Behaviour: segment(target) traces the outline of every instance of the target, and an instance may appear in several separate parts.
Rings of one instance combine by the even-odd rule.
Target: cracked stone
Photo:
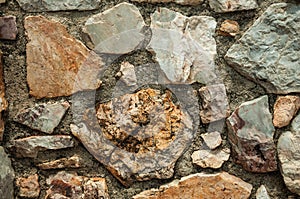
[[[11,160],[10,159],[4,150],[4,148],[0,146],[0,158],[1,162],[0,167],[0,188],[1,186],[0,192],[1,198],[14,198],[14,180],[15,176],[13,168],[11,164]]]
[[[80,157],[76,155],[73,156],[68,158],[63,158],[52,161],[42,163],[37,165],[40,169],[46,170],[53,169],[71,168],[77,168],[81,167],[82,163],[82,161]]]
[[[58,11],[77,10],[81,11],[88,10],[93,10],[99,8],[101,0],[62,0],[58,1],[54,0],[42,0],[38,1],[34,0],[17,0],[17,1],[23,10],[30,12],[52,11]]]
[[[277,99],[274,106],[274,114],[273,123],[275,127],[279,127],[280,128],[289,125],[291,121],[298,111],[300,107],[300,97],[298,96],[281,96],[277,98]]]
[[[299,35],[300,27],[299,21],[300,19],[300,5],[296,4],[278,3],[270,6],[254,23],[244,34],[228,51],[225,57],[226,61],[236,70],[243,75],[263,86],[269,93],[284,94],[295,92],[300,92],[300,81],[299,77],[300,57]]]
[[[2,53],[0,50],[0,141],[4,140],[3,139],[3,136],[5,128],[5,124],[3,118],[3,111],[5,111],[6,110],[8,105],[7,101],[5,97],[5,86],[3,74],[3,68],[2,57]]]
[[[265,186],[263,185],[261,185],[257,190],[256,195],[256,199],[271,199],[267,191]]]
[[[226,148],[228,149],[223,149],[221,150],[217,149],[212,151],[212,150],[207,149],[203,149],[193,152],[192,157],[191,155],[193,163],[203,168],[215,168],[213,169],[221,168],[224,162],[228,160],[230,156],[230,149]]]
[[[256,9],[258,6],[256,0],[209,0],[209,4],[212,9],[216,12],[221,13],[237,11],[245,10],[249,10]]]
[[[162,186],[158,189],[153,189],[145,191],[133,197],[133,199],[162,199],[166,198],[179,199],[185,198],[194,199],[204,198],[209,199],[222,198],[241,199],[245,199],[250,197],[252,186],[251,184],[245,182],[239,178],[224,172],[220,173],[214,174],[208,174],[200,173],[194,174],[184,177],[179,180],[175,180],[168,184]]]
[[[203,3],[204,0],[134,0],[132,1],[138,2],[153,3],[168,3],[172,2],[183,5],[198,5],[202,3]]]
[[[40,186],[38,180],[38,175],[36,174],[32,175],[31,175],[26,178],[19,178],[16,180],[16,184],[19,188],[19,196],[29,198],[36,198],[39,196],[40,192]]]
[[[239,31],[239,26],[238,22],[231,20],[226,20],[222,22],[220,29],[219,29],[221,34],[225,36],[231,36],[233,37],[237,35],[238,33],[239,35],[240,29]]]
[[[220,133],[215,131],[216,132],[211,132],[203,134],[201,134],[201,136],[207,146],[212,150],[216,148],[221,145],[222,141],[221,135]]]
[[[16,157],[28,157],[33,158],[37,157],[38,153],[38,152],[48,150],[55,150],[67,148],[72,147],[74,147],[74,142],[71,136],[61,135],[56,135],[52,136],[32,136],[24,138],[14,140],[12,148],[14,149],[14,153],[16,154]]]
[[[225,118],[229,116],[230,113],[229,106],[226,93],[226,89],[224,84],[217,84],[215,85],[210,85],[203,87],[199,89],[199,93],[202,100],[202,109],[200,112],[201,121],[204,123],[208,123],[220,120]]]
[[[41,131],[49,134],[53,133],[54,130],[58,125],[63,117],[70,106],[70,105],[67,101],[63,101],[63,102],[36,104],[34,107],[30,108],[24,109],[18,112],[14,119],[15,121],[25,125],[33,129]]]
[[[5,17],[0,17],[0,39],[11,40],[16,40],[17,33],[18,33],[16,21],[16,17],[14,16],[3,16]]]
[[[265,95],[261,97],[241,104],[232,114],[227,120],[227,124],[229,131],[228,136],[230,142],[232,146],[233,156],[236,162],[242,165],[244,169],[248,171],[261,173],[274,171],[277,170],[276,152],[273,138],[275,130],[272,121],[272,117],[269,111],[268,96]]]
[[[103,68],[103,64],[99,56],[95,53],[90,51],[79,41],[69,34],[64,26],[58,22],[51,20],[49,20],[42,16],[30,16],[25,18],[25,29],[29,41],[26,46],[27,68],[27,80],[30,90],[31,95],[37,98],[49,98],[63,96],[68,96],[79,91],[96,89],[100,87],[101,81],[97,78]]]
[[[90,48],[100,53],[119,54],[125,54],[130,52],[136,49],[144,40],[144,34],[142,33],[145,26],[144,20],[140,13],[138,8],[132,4],[126,3],[121,3],[101,13],[94,15],[87,20],[83,28],[83,32]]]

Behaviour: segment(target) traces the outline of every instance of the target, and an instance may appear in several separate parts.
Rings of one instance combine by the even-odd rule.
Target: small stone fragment
[[[203,3],[204,0],[134,0],[132,1],[139,2],[154,3],[168,3],[172,2],[183,5],[198,5],[202,3]]]
[[[134,66],[128,62],[122,62],[121,66],[120,71],[122,75],[120,79],[123,82],[128,86],[137,86],[137,78],[135,73]]]
[[[5,128],[5,126],[3,118],[3,111],[5,111],[6,110],[8,105],[7,101],[5,97],[5,87],[3,73],[2,53],[0,50],[0,141],[4,140],[3,139],[3,136]]]
[[[31,175],[26,178],[19,178],[16,180],[16,184],[19,188],[19,196],[21,197],[32,198],[36,198],[39,196],[40,192],[40,186],[38,180],[38,175],[36,174],[32,175]]]
[[[249,10],[256,9],[258,6],[256,0],[209,0],[209,4],[212,9],[216,12],[221,13],[237,11],[245,10]]]
[[[15,176],[13,168],[11,164],[11,161],[7,154],[5,153],[4,148],[0,146],[0,158],[1,162],[0,167],[0,194],[1,198],[10,199],[10,198],[14,198],[14,180]]]
[[[175,180],[168,184],[162,186],[158,189],[153,189],[145,191],[133,197],[133,199],[164,199],[168,198],[177,199],[181,199],[185,198],[192,199],[197,199],[202,198],[209,199],[222,198],[241,199],[245,199],[249,198],[252,190],[252,185],[245,182],[239,178],[236,177],[225,172],[214,174],[208,174],[200,173],[194,174],[184,177],[179,180]]]
[[[52,11],[58,11],[77,10],[81,11],[88,10],[93,10],[99,8],[101,0],[59,0],[61,1],[53,0],[38,0],[40,1],[32,0],[17,0],[17,1],[22,8],[24,10],[30,12]]]
[[[97,52],[101,53],[118,54],[125,54],[135,50],[138,45],[143,41],[145,36],[142,32],[145,25],[142,15],[140,13],[138,8],[132,4],[126,3],[120,3],[112,8],[91,17],[87,20],[83,28],[83,32],[85,33],[88,40],[89,47]]]
[[[265,186],[263,185],[261,185],[257,190],[256,195],[256,199],[271,199],[267,191]]]
[[[217,84],[215,85],[210,85],[200,88],[199,91],[200,96],[202,99],[202,109],[200,112],[201,121],[204,123],[208,123],[220,120],[225,118],[229,116],[230,113],[229,106],[226,93],[226,89],[224,84]]]
[[[64,26],[58,22],[51,20],[49,20],[42,16],[30,16],[25,18],[25,27],[27,36],[29,41],[26,46],[27,79],[31,95],[37,98],[49,97],[48,98],[63,96],[68,96],[79,91],[96,89],[100,86],[101,82],[98,77],[104,67],[100,57],[95,53],[90,51],[79,41],[69,34]]]
[[[234,45],[230,48],[225,56],[226,61],[236,70],[243,75],[263,86],[269,93],[284,94],[300,92],[300,82],[299,73],[300,61],[299,38],[300,26],[299,22],[300,18],[300,4],[277,3],[270,6],[254,23]]]
[[[107,181],[103,178],[91,178],[83,185],[84,193],[83,192],[84,197],[82,198],[87,199],[94,199],[99,198],[108,199],[110,198],[108,194],[108,190],[106,182]]]
[[[222,141],[221,135],[220,133],[215,131],[216,132],[211,132],[203,134],[201,134],[201,136],[207,146],[212,150],[216,148],[221,145]]]
[[[3,16],[5,17],[0,17],[0,39],[11,40],[16,40],[17,33],[18,33],[16,21],[16,17],[14,16]]]
[[[213,151],[205,149],[201,150],[200,150],[193,152],[192,157],[191,155],[193,163],[203,168],[212,168],[216,169],[221,167],[222,166],[224,162],[228,160],[230,156],[230,149],[226,149],[218,150],[218,149]]]
[[[71,136],[61,135],[55,135],[53,136],[33,136],[14,140],[13,143],[14,152],[15,152],[17,157],[29,157],[33,158],[37,157],[39,151],[52,150],[56,150],[65,148],[74,147],[74,141],[73,141]]]
[[[77,168],[81,167],[81,165],[82,161],[80,157],[76,155],[73,156],[69,158],[63,158],[56,160],[43,163],[37,165],[39,168],[44,170],[53,169],[71,168]]]
[[[229,140],[232,146],[233,154],[234,159],[237,163],[242,165],[244,169],[248,171],[261,173],[274,171],[277,170],[276,152],[273,138],[275,130],[272,121],[272,117],[269,111],[268,98],[266,95],[259,98],[241,104],[232,114],[227,120],[227,125],[229,130],[228,134]]]
[[[274,114],[273,123],[275,127],[279,127],[280,128],[289,125],[291,121],[298,111],[300,107],[300,97],[298,96],[281,96],[277,98],[277,99],[274,106]]]
[[[239,26],[238,22],[231,20],[224,20],[226,21],[222,22],[220,29],[221,34],[223,34],[225,36],[231,36],[233,37],[237,35],[238,33],[239,35]]]
[[[49,103],[37,104],[33,107],[32,108],[24,109],[18,112],[14,119],[15,121],[25,125],[33,129],[41,131],[49,134],[53,133],[53,132],[56,126],[57,127],[70,105],[67,101],[62,101],[64,102],[56,103]]]

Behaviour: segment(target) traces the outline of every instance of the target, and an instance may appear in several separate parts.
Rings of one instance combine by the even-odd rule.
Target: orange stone
[[[8,104],[5,98],[5,87],[3,75],[3,68],[2,57],[2,53],[0,50],[0,141],[4,140],[3,139],[4,127],[4,122],[2,114],[3,114],[2,112],[6,110],[8,105]]]
[[[238,35],[240,31],[239,29],[239,25],[236,21],[230,20],[225,20],[221,25],[220,29],[220,33],[225,36],[233,36],[233,37],[237,35],[237,33]]]

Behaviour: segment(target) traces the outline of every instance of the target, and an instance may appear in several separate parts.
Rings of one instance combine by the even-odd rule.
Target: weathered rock
[[[49,20],[41,16],[30,16],[25,18],[25,27],[29,42],[28,42],[26,47],[27,67],[27,79],[30,90],[30,94],[38,98],[49,97],[68,96],[79,91],[95,89],[99,87],[101,83],[97,76],[103,68],[103,64],[97,53],[91,52],[79,41],[69,34],[64,26],[55,21]]]
[[[52,136],[33,136],[14,140],[13,143],[14,152],[15,152],[17,157],[29,157],[33,158],[37,157],[39,151],[51,150],[55,150],[60,149],[72,147],[74,146],[74,141],[73,141],[71,136],[61,135],[56,135]]]
[[[70,106],[70,105],[67,101],[63,101],[63,102],[36,104],[34,107],[21,110],[18,113],[15,117],[14,120],[31,128],[37,130],[47,133],[51,134],[58,125],[63,117],[65,113]]]
[[[17,0],[17,1],[22,8],[26,11],[32,12],[51,11],[56,11],[73,10],[77,10],[81,11],[86,10],[91,10],[99,8],[101,0],[62,0],[58,1],[54,0],[43,0],[39,1],[31,0]]]
[[[269,172],[277,170],[276,152],[273,138],[275,129],[272,123],[272,117],[269,111],[268,96],[265,95],[259,98],[244,103],[239,106],[232,114],[227,120],[227,125],[229,130],[228,134],[229,140],[232,146],[233,156],[238,164],[241,164],[245,170],[255,172]]]
[[[300,133],[300,114],[298,114],[293,120],[292,124],[291,125],[291,130],[297,132],[299,131]]]
[[[211,132],[203,134],[201,134],[201,136],[207,146],[212,150],[216,148],[221,145],[222,141],[221,135],[220,133],[215,131],[216,132]]]
[[[256,199],[271,199],[267,191],[265,186],[263,185],[261,185],[257,190],[256,195]]]
[[[152,38],[147,48],[153,53],[162,70],[165,74],[168,80],[173,83],[178,83],[193,82],[197,81],[195,77],[199,71],[206,74],[206,81],[211,81],[215,79],[214,74],[214,57],[216,54],[216,43],[213,36],[214,36],[216,26],[216,22],[213,17],[203,16],[197,16],[187,17],[177,12],[164,8],[160,8],[151,15],[151,22]]]
[[[199,173],[190,175],[174,181],[169,184],[161,186],[159,189],[153,189],[145,191],[133,197],[133,199],[161,199],[165,198],[180,199],[184,198],[195,199],[203,198],[208,199],[222,198],[243,199],[249,198],[252,189],[252,185],[245,182],[239,178],[236,177],[225,172],[214,174],[209,174]]]
[[[221,167],[222,166],[224,162],[228,160],[230,156],[230,149],[214,150],[212,151],[208,149],[204,149],[200,150],[193,152],[192,157],[191,155],[193,163],[203,168],[212,168],[216,169]]]
[[[3,73],[2,53],[0,50],[0,141],[4,140],[3,139],[3,136],[5,128],[5,124],[3,118],[3,111],[5,111],[6,110],[8,105],[7,101],[5,97],[5,87]]]
[[[122,62],[120,70],[121,74],[121,76],[120,80],[126,84],[126,85],[130,87],[132,86],[136,87],[137,85],[137,78],[135,73],[134,66],[128,62]]]
[[[226,61],[231,65],[240,73],[262,85],[269,93],[285,94],[293,92],[300,92],[300,80],[298,77],[298,70],[300,66],[300,48],[298,44],[300,39],[299,38],[300,24],[298,23],[300,19],[300,4],[295,4],[278,3],[270,6],[255,22],[245,33],[240,40],[229,49],[225,57]]]
[[[0,146],[0,158],[1,162],[0,167],[0,192],[1,198],[14,198],[14,178],[15,176],[13,168],[11,164],[11,161],[7,154],[5,153],[4,148]]]
[[[36,174],[32,175],[31,175],[26,178],[19,178],[16,180],[16,184],[19,188],[19,196],[29,198],[36,198],[39,196],[40,192],[40,186],[38,180],[38,175]]]
[[[144,39],[143,29],[145,25],[143,18],[140,13],[138,8],[132,4],[126,3],[121,3],[101,13],[100,13],[93,16],[87,20],[83,28],[83,32],[85,33],[88,40],[89,46],[97,52],[101,53],[118,54],[123,54],[128,53],[136,49],[137,47]]]
[[[81,199],[93,199],[98,198],[109,199],[108,191],[105,179],[103,178],[90,178],[79,176],[75,173],[76,174],[67,173],[64,171],[62,171],[53,176],[50,176],[47,180],[47,184],[52,186],[47,190],[47,194],[45,198],[50,199],[64,198]]]
[[[0,17],[0,39],[13,40],[15,40],[18,32],[17,27],[16,21],[16,17],[14,16],[3,16],[5,17]]]
[[[238,22],[231,20],[226,20],[222,22],[220,29],[219,29],[222,35],[227,36],[233,36],[233,37],[237,35],[238,33],[239,35],[240,29],[239,31],[239,26]]]
[[[82,161],[80,157],[76,155],[73,156],[68,158],[63,158],[56,160],[43,163],[37,165],[39,168],[44,170],[53,169],[71,168],[77,168],[81,167],[81,165]]]
[[[274,106],[274,114],[273,123],[275,127],[279,127],[280,128],[289,125],[291,121],[298,111],[300,107],[300,97],[298,96],[281,96],[277,98],[277,99]]]
[[[155,3],[168,3],[172,2],[183,5],[198,5],[202,3],[203,3],[204,0],[134,0],[132,1],[139,2]]]
[[[229,106],[226,93],[226,89],[224,84],[217,84],[215,85],[211,85],[200,88],[199,91],[200,96],[202,99],[202,109],[200,112],[201,121],[204,123],[208,123],[220,120],[225,118],[229,116],[230,113]]]
[[[245,10],[249,10],[256,9],[258,6],[256,0],[209,0],[209,4],[212,9],[216,12],[220,13],[236,11]]]

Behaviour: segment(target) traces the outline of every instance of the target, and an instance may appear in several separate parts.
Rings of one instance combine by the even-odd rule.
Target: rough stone
[[[119,54],[125,54],[135,50],[138,46],[144,39],[143,29],[145,25],[143,18],[140,13],[138,8],[132,4],[126,3],[120,3],[112,8],[91,17],[87,20],[83,28],[86,38],[89,47],[100,53]]]
[[[121,76],[120,80],[126,84],[126,85],[132,87],[130,86],[136,87],[137,85],[137,79],[134,68],[134,65],[133,65],[128,62],[122,62],[120,70],[121,74]]]
[[[216,169],[221,167],[222,166],[224,162],[228,160],[230,156],[230,149],[214,150],[212,151],[207,149],[204,149],[200,150],[193,152],[192,157],[191,155],[193,163],[203,168],[212,168]]]
[[[81,11],[88,10],[93,10],[99,8],[101,0],[62,0],[58,1],[54,0],[43,0],[39,1],[31,0],[17,0],[17,1],[23,10],[30,12],[52,11],[56,11],[77,10]]]
[[[207,146],[212,150],[216,148],[221,145],[222,141],[221,135],[220,133],[215,131],[216,132],[211,132],[203,134],[201,134],[201,136]]]
[[[226,89],[224,84],[217,84],[215,85],[210,85],[203,87],[199,89],[199,93],[202,100],[202,108],[200,112],[201,121],[204,123],[208,123],[220,120],[225,118],[229,116],[230,113],[229,106],[226,93]]]
[[[54,131],[55,127],[57,127],[70,105],[67,101],[63,101],[63,102],[36,104],[34,107],[26,109],[20,110],[15,117],[14,120],[31,128],[37,130],[50,134]]]
[[[101,83],[97,76],[103,68],[103,64],[99,56],[95,53],[88,50],[83,44],[68,33],[65,27],[58,22],[51,20],[49,20],[42,16],[30,16],[25,18],[25,27],[29,42],[28,42],[26,47],[27,67],[27,79],[31,95],[37,98],[49,97],[68,96],[79,91],[86,90],[97,89]]]
[[[0,39],[11,40],[15,40],[18,32],[17,27],[16,21],[16,17],[14,16],[3,16],[5,17],[0,17]]]
[[[0,185],[1,189],[0,190],[0,194],[2,198],[14,198],[14,178],[15,176],[13,168],[11,164],[11,161],[7,154],[5,153],[4,148],[0,146],[0,158],[1,162],[0,167]]]
[[[238,22],[231,20],[226,20],[222,22],[220,29],[219,29],[221,34],[225,36],[231,36],[233,37],[237,35],[240,31]]]
[[[19,196],[29,198],[38,198],[38,197],[40,193],[40,186],[38,180],[38,175],[36,174],[32,175],[31,175],[26,178],[19,178],[16,180],[16,184],[19,188]]]
[[[5,128],[5,124],[3,118],[3,111],[5,111],[6,110],[8,105],[7,101],[5,97],[5,87],[3,73],[2,53],[0,50],[0,141],[4,140],[3,139],[3,136]]]
[[[289,125],[291,121],[298,111],[300,107],[300,97],[298,96],[281,96],[277,98],[277,99],[274,106],[274,114],[273,123],[275,127],[279,127],[280,128]]]
[[[203,3],[204,0],[134,0],[132,1],[139,2],[154,3],[168,3],[172,2],[183,5],[198,5],[202,3]]]
[[[82,161],[80,157],[76,155],[73,156],[68,158],[63,158],[56,160],[42,163],[37,165],[40,169],[46,170],[53,169],[71,168],[77,168],[81,167]]]
[[[272,123],[272,117],[269,111],[268,96],[265,95],[261,97],[241,104],[232,114],[227,120],[227,125],[229,130],[228,134],[229,140],[232,146],[233,156],[236,162],[242,165],[245,170],[253,172],[257,172],[261,173],[274,171],[277,170],[276,152],[273,138],[275,129]]]
[[[256,195],[256,199],[271,199],[267,191],[265,186],[263,185],[261,185],[257,190]]]
[[[13,145],[14,151],[17,157],[29,157],[33,158],[37,157],[39,151],[51,150],[55,150],[60,149],[72,147],[74,146],[74,141],[73,141],[71,136],[61,135],[56,135],[52,136],[32,136],[24,138],[13,140]]]
[[[174,181],[169,184],[161,186],[159,189],[153,189],[145,191],[133,197],[133,199],[161,199],[165,198],[180,199],[184,198],[195,199],[204,198],[208,199],[223,198],[240,199],[244,199],[249,198],[252,190],[252,185],[245,182],[239,178],[236,177],[225,172],[214,174],[209,174],[199,173],[190,175]]]
[[[299,22],[300,18],[300,4],[294,4],[278,3],[270,6],[254,23],[244,34],[228,51],[225,57],[226,60],[232,67],[243,75],[255,81],[265,87],[267,91],[271,93],[284,94],[295,92],[300,92],[300,81],[299,77],[300,57],[299,37],[300,26]]]
[[[76,174],[67,173],[64,171],[62,171],[53,176],[50,176],[47,180],[47,184],[52,186],[47,190],[45,198],[50,199],[64,198],[81,199],[91,199],[98,198],[109,199],[108,191],[105,179],[103,178],[90,178],[79,176],[75,173]]]
[[[249,10],[256,9],[258,6],[256,0],[209,0],[209,4],[212,9],[216,12],[221,13],[237,11],[245,10]]]

